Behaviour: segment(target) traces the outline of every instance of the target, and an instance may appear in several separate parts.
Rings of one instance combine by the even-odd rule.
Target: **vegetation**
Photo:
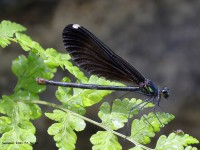
[[[31,121],[41,117],[42,111],[39,105],[44,105],[54,108],[53,112],[44,112],[48,118],[56,122],[50,126],[47,132],[54,138],[56,145],[59,149],[74,150],[77,138],[76,132],[80,132],[84,130],[87,122],[89,122],[104,129],[104,131],[99,131],[89,139],[93,145],[92,150],[121,150],[122,147],[117,138],[121,137],[133,143],[133,147],[129,150],[149,150],[149,148],[144,145],[151,142],[151,138],[163,127],[158,120],[153,112],[143,116],[141,119],[134,119],[131,125],[131,131],[130,136],[126,137],[126,135],[120,134],[117,130],[124,127],[128,119],[129,110],[143,100],[129,99],[115,99],[111,107],[106,101],[101,106],[98,115],[101,120],[101,124],[84,116],[88,107],[100,102],[107,95],[111,93],[111,91],[106,91],[83,89],[76,89],[63,87],[59,87],[55,93],[57,100],[61,102],[61,105],[57,105],[44,100],[45,101],[40,100],[38,93],[45,92],[46,86],[37,84],[35,79],[39,77],[47,79],[52,79],[57,70],[57,66],[67,70],[77,79],[77,82],[81,83],[93,83],[103,85],[123,85],[120,83],[113,82],[94,76],[88,78],[75,66],[71,63],[69,54],[62,54],[52,48],[45,49],[38,43],[34,41],[27,35],[23,33],[26,29],[26,28],[19,24],[8,21],[2,21],[0,24],[0,43],[1,47],[5,48],[13,42],[19,44],[23,50],[27,52],[27,56],[21,55],[12,62],[12,71],[18,80],[12,94],[10,95],[2,95],[0,101],[0,132],[1,136],[0,141],[0,150],[14,149],[27,150],[32,149],[37,140],[35,134],[36,129]],[[159,150],[176,150],[174,149],[198,150],[190,145],[200,142],[198,140],[182,132],[178,133],[173,132],[167,136],[164,135],[160,136],[154,149]],[[166,125],[175,118],[172,114],[157,112],[157,115],[162,123]],[[131,118],[137,114],[140,108],[136,108],[130,115]],[[155,106],[154,104],[148,103],[143,109]],[[70,78],[66,77],[62,81],[70,82]]]

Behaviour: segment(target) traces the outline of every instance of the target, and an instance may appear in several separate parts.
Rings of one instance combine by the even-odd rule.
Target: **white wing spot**
[[[81,26],[78,24],[73,24],[72,27],[75,29],[77,29]]]

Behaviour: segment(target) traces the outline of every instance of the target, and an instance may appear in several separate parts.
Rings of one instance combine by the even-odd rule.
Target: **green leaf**
[[[92,149],[95,150],[121,150],[122,148],[119,142],[118,141],[117,137],[111,132],[107,131],[99,131],[91,137],[90,140],[93,145]]]
[[[183,150],[198,150],[196,147],[188,146]]]
[[[155,149],[158,150],[163,150],[167,149],[174,150],[183,150],[185,148],[188,150],[193,150],[197,148],[194,147],[193,149],[191,146],[187,146],[191,144],[196,144],[200,142],[195,138],[192,138],[194,137],[187,135],[189,134],[180,134],[182,135],[178,134],[172,133],[167,137],[163,135],[161,136],[160,137],[157,142],[156,147]]]
[[[155,132],[159,132],[161,127],[165,127],[162,125],[165,125],[172,121],[175,117],[174,115],[168,113],[162,112],[164,113],[157,112],[153,113],[155,112],[152,112],[147,115],[149,116],[144,115],[150,124],[148,125],[153,126],[153,128]],[[158,119],[159,117],[159,121]],[[144,121],[144,118],[143,119]]]
[[[18,78],[18,82],[16,86],[13,94],[9,96],[4,95],[0,101],[0,112],[3,114],[8,115],[8,117],[0,117],[0,125],[3,125],[0,129],[2,136],[0,140],[1,145],[1,149],[32,149],[32,145],[36,143],[35,132],[35,128],[30,121],[30,119],[38,119],[41,115],[41,110],[38,105],[24,102],[25,101],[38,100],[39,98],[37,94],[38,93],[45,89],[45,87],[37,84],[34,79],[38,77],[52,78],[53,74],[56,70],[47,66],[42,60],[32,53],[26,58],[25,56],[21,56],[14,61],[13,60],[12,70]]]
[[[64,87],[59,86],[57,91],[56,92],[56,96],[59,101],[63,103],[67,103],[68,99],[70,99],[72,96],[71,92],[72,94],[72,88]],[[62,82],[69,82],[70,84],[71,80],[68,78],[66,77],[62,79]]]
[[[36,119],[40,117],[41,115],[41,110],[39,106],[35,104],[27,104],[23,102],[17,102],[15,108],[19,109],[18,114],[19,116],[20,114],[20,119],[24,118],[25,119],[29,120],[30,119]]]
[[[70,54],[61,54],[54,49],[53,48],[50,48],[46,49],[46,51],[42,52],[43,51],[39,52],[41,56],[44,60],[44,61],[48,66],[55,67],[59,66],[63,69],[66,69],[67,70],[73,75],[80,81],[84,83],[86,83],[88,81],[87,77],[85,77],[83,72],[81,71],[80,70],[77,66],[75,66],[70,62],[72,61],[68,61],[71,59],[69,55]]]
[[[63,106],[68,109],[72,111],[82,115],[85,114],[86,111],[84,107],[83,107],[78,103],[81,102],[77,99],[74,99],[77,97],[73,97],[72,92],[72,88],[64,87],[58,87],[58,90],[56,92],[56,96],[59,101],[62,102]],[[63,78],[62,82],[72,82],[66,77],[64,78]]]
[[[0,112],[3,114],[7,114],[8,116],[12,116],[13,115],[13,111],[15,107],[15,103],[14,102],[9,96],[3,95],[1,100],[0,98]]]
[[[32,130],[28,130],[28,131],[24,129],[20,128],[16,126],[12,128],[14,129],[12,130],[11,130],[3,134],[0,140],[1,146],[0,144],[1,150],[14,149],[27,150],[31,150],[32,148],[31,144],[32,145],[36,143],[36,138],[33,133]]]
[[[11,128],[11,119],[10,118],[5,116],[1,116],[0,119],[0,134],[1,134],[10,130],[11,130],[12,126]]]
[[[3,20],[0,24],[0,35],[6,37],[13,37],[14,33],[19,32],[25,31],[26,29],[25,27],[21,25],[14,22]]]
[[[47,48],[49,49],[46,49],[45,53],[45,57],[43,58],[45,63],[49,66],[52,67],[56,67],[60,66],[63,70],[64,68],[64,64],[67,65],[72,65],[67,63],[72,63],[68,61],[71,59],[70,58],[69,54],[62,54],[57,51],[56,50],[52,48]]]
[[[25,99],[22,98],[26,98],[22,96],[24,95],[17,95],[20,93],[14,94],[10,96],[5,96],[7,95],[2,96],[3,99],[0,100],[0,112],[3,114],[5,114],[11,117],[14,117],[15,113],[14,115],[15,112],[21,120],[22,118],[26,120],[39,118],[41,115],[41,110],[39,106],[35,104],[29,104],[18,101],[21,100],[30,100],[32,98],[34,99],[34,97],[35,96],[31,97],[31,93],[29,96],[30,96],[29,98]],[[23,94],[23,92],[19,92],[22,94]],[[28,97],[28,95],[26,96]]]
[[[131,138],[136,141],[143,144],[147,144],[150,143],[151,140],[149,139],[155,136],[155,132],[158,132],[162,126],[162,125],[163,124],[167,124],[169,122],[174,119],[174,116],[170,114],[166,113],[161,113],[157,112],[155,116],[155,114],[152,112],[148,114],[148,116],[145,115],[145,119],[143,116],[140,120],[137,119],[133,120],[131,130],[131,134],[130,138]],[[163,123],[162,124],[159,121],[160,120]],[[160,119],[158,120],[157,118],[158,117]]]
[[[79,89],[75,89],[74,92],[75,94],[79,94],[81,91],[81,96],[86,96],[84,97],[83,98],[83,103],[84,107],[92,106],[93,105],[99,102],[106,96],[112,92],[113,91],[105,90],[91,90],[83,89],[85,90]],[[118,85],[122,85],[122,84],[114,82],[110,82],[109,80],[105,80],[104,78],[99,78],[95,76],[91,76],[89,79],[88,84],[105,85],[112,85],[116,86]]]
[[[80,81],[83,83],[87,83],[88,81],[87,77],[85,77],[83,72],[81,71],[80,70],[78,67],[73,65],[71,61],[68,61],[71,59],[69,55],[70,54],[62,54],[58,52],[54,49],[53,48],[50,48],[46,49],[46,51],[42,50],[39,50],[35,53],[38,53],[41,57],[42,58],[43,58],[45,63],[50,67],[56,67],[60,66],[62,69],[66,69],[67,70],[73,75]]]
[[[58,122],[60,123],[55,123],[49,127],[48,132],[50,135],[54,135],[54,139],[56,142],[56,146],[61,149],[66,149],[71,150],[75,149],[75,145],[77,138],[76,134],[75,134],[74,130],[78,131],[82,131],[85,127],[86,125],[84,121],[84,120],[81,119],[72,115],[69,113],[58,110],[54,110],[53,113],[45,113],[45,115],[49,118]]]
[[[40,117],[41,115],[41,111],[39,107],[37,105],[33,104],[27,104],[20,101],[18,100],[23,97],[23,91],[22,93],[22,97],[19,97],[16,95],[20,93],[14,94],[10,96],[3,96],[1,100],[0,101],[0,112],[4,114],[6,114],[10,117],[3,117],[3,115],[0,119],[0,125],[1,125],[0,129],[2,136],[0,140],[0,143],[3,144],[1,148],[2,149],[10,149],[8,148],[15,149],[32,149],[31,145],[35,143],[36,142],[35,133],[35,129],[31,122],[29,122],[30,119],[34,119]]]
[[[4,48],[10,44],[11,42],[10,43],[9,39],[5,38],[2,38],[0,35],[0,45]]]
[[[95,90],[79,89],[74,89],[74,93],[75,95],[80,93],[81,91],[81,94],[79,95],[83,96],[82,99],[83,97],[82,103],[83,101],[83,106],[86,107],[91,106],[99,102],[106,96],[111,93],[112,93],[112,91],[106,90]],[[103,79],[105,78],[100,78],[96,76],[91,76],[89,79],[88,84],[105,85],[121,86],[125,86],[123,84],[115,82],[112,82],[108,80]]]
[[[24,34],[20,33],[16,33],[16,37],[18,41],[18,42],[25,51],[35,50],[40,51],[44,51],[44,50],[40,45],[40,44],[34,41],[28,36]]]
[[[19,24],[12,22],[4,20],[4,22],[3,20],[0,24],[0,44],[3,48],[7,46],[9,43],[10,45],[10,38],[13,37],[14,33],[21,32],[26,30],[26,28]]]
[[[50,79],[53,77],[53,74],[56,70],[52,68],[47,67],[41,59],[37,56],[31,53],[27,58],[24,56],[23,55],[18,57],[17,59],[13,61],[12,66],[12,70],[14,74],[18,77],[18,82],[16,88],[15,86],[15,91],[22,89],[35,93],[40,93],[40,92],[45,90],[45,86],[40,85],[36,83],[35,79],[39,77]]]
[[[129,120],[127,119],[131,109],[132,108],[135,106],[136,106],[142,102],[142,100],[138,100],[134,99],[134,98],[130,100],[126,98],[125,99],[121,101],[122,100],[117,99],[113,102],[112,109],[111,111],[110,106],[107,102],[105,102],[101,105],[100,110],[98,114],[99,118],[101,119],[103,124],[107,127],[111,129],[116,130],[123,127],[125,122],[126,122]],[[138,107],[132,111],[130,117],[138,113]],[[150,102],[149,104],[144,107],[144,108],[148,107],[152,107],[153,106]]]
[[[18,108],[19,111],[18,114],[21,115],[29,120],[30,119],[36,119],[40,117],[42,113],[41,110],[41,109],[38,105],[29,103],[21,102],[25,100],[27,101],[36,100],[40,99],[39,98],[39,96],[37,94],[29,92],[30,91],[24,90],[19,90],[17,91],[11,96],[12,100],[16,101],[15,102],[15,106],[13,107]]]
[[[82,89],[75,88],[72,90],[71,88],[65,87],[59,87],[56,93],[56,97],[62,102],[65,107],[66,108],[83,115],[85,112],[85,107],[88,107],[95,104],[99,102],[107,95],[111,93],[111,91],[105,90],[100,90]],[[99,78],[95,76],[91,76],[88,82],[88,84],[108,85],[121,85],[123,84],[112,82],[111,82],[102,78]],[[69,79],[64,79],[68,82],[70,82]]]
[[[25,131],[29,133],[33,133],[34,134],[36,130],[35,129],[35,128],[31,122],[24,120],[22,121],[24,122],[19,122],[18,126],[22,129],[26,130]]]

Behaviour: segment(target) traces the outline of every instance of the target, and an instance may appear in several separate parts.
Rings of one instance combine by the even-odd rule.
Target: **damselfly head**
[[[167,87],[163,87],[161,90],[161,94],[162,94],[164,98],[168,98],[170,94],[170,89]]]

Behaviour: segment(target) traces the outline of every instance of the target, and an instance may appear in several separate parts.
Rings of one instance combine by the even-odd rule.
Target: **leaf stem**
[[[116,135],[122,138],[126,139],[131,142],[137,146],[139,146],[144,149],[149,150],[154,150],[143,145],[141,145],[141,144],[126,136],[118,132],[112,130],[108,128],[104,125],[101,123],[99,123],[95,121],[83,116],[73,112],[67,109],[62,107],[62,106],[52,103],[44,101],[36,100],[28,101],[24,100],[23,102],[27,103],[31,103],[45,105],[55,108],[56,108],[71,114],[86,121],[96,125],[97,126],[98,126],[106,130],[111,132]]]
[[[11,38],[12,37],[8,37],[6,38],[13,42],[18,43],[17,39],[13,37]]]

